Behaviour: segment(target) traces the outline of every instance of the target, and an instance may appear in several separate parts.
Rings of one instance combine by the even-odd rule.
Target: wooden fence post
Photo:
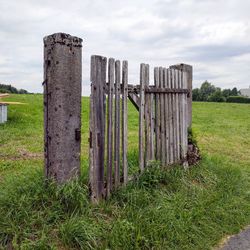
[[[191,127],[192,125],[192,91],[193,73],[193,69],[191,65],[185,64],[179,64],[175,65],[170,66],[170,68],[173,68],[187,72],[187,87],[189,91],[189,94],[187,98],[187,104],[188,122],[188,127]]]
[[[56,33],[44,38],[44,120],[45,162],[45,174],[47,178],[52,178],[58,183],[64,183],[70,179],[79,176],[80,172],[80,156],[81,134],[81,103],[82,59],[82,39],[62,33]]]
[[[100,56],[91,56],[91,86],[90,109],[90,136],[89,140],[90,144],[89,149],[89,157],[90,165],[89,174],[91,193],[91,200],[94,202],[98,202],[104,195],[104,181],[105,141],[105,118],[106,120],[105,111],[105,96],[106,74],[106,70],[107,58]]]

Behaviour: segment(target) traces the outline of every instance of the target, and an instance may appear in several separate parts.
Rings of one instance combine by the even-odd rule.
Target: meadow
[[[143,174],[128,185],[117,190],[108,201],[95,205],[90,203],[88,197],[88,136],[89,98],[83,97],[82,101],[82,155],[81,178],[66,185],[58,187],[53,183],[45,182],[43,175],[43,106],[42,95],[12,95],[6,100],[23,102],[27,105],[15,105],[9,106],[9,121],[5,124],[0,124],[0,249],[158,249],[210,249],[218,245],[228,235],[236,233],[250,223],[250,104],[214,103],[197,102],[193,103],[193,131],[201,151],[202,159],[199,164],[186,170],[179,166],[163,169],[156,163]],[[137,152],[138,148],[138,112],[129,103],[129,133],[128,137],[129,149],[129,170],[138,168]]]

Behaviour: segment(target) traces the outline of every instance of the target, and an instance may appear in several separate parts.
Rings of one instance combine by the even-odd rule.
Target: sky
[[[247,88],[250,84],[250,18],[249,14],[250,6],[250,0],[134,0],[76,0],[72,1],[60,0],[0,0],[0,83],[11,84],[16,87],[25,89],[31,92],[42,92],[43,72],[43,37],[58,32],[68,33],[83,39],[83,66],[82,79],[83,95],[89,95],[90,83],[90,56],[95,54],[122,60],[128,60],[129,74],[129,83],[139,84],[139,63],[149,63],[151,71],[151,84],[153,79],[152,74],[154,66],[168,66],[179,63],[185,63],[193,66],[193,86],[198,88],[205,79],[222,88]]]

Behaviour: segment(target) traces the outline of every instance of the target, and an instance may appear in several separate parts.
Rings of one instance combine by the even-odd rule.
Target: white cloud
[[[42,91],[43,71],[43,37],[56,32],[65,32],[83,38],[83,94],[89,94],[89,61],[91,54],[99,54],[120,59],[127,59],[129,63],[129,81],[138,83],[139,77],[139,63],[147,61],[152,67],[161,65],[166,66],[181,62],[192,64],[194,68],[194,86],[200,85],[204,80],[208,80],[221,87],[245,87],[249,85],[250,72],[248,68],[250,51],[250,26],[249,17],[250,1],[246,0],[239,1],[235,0],[224,1],[220,0],[130,0],[125,1],[117,0],[77,0],[69,2],[65,0],[51,1],[14,0],[10,1],[0,0],[0,9],[1,13],[0,20],[0,82],[12,84],[19,88],[25,88],[32,92]]]

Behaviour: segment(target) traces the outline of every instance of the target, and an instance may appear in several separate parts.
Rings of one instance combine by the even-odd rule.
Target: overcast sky
[[[250,84],[250,0],[134,0],[74,0],[70,1],[34,0],[0,0],[0,82],[6,84],[10,83],[18,88],[23,88],[33,92],[42,92],[43,70],[43,37],[56,32],[63,32],[83,38],[83,95],[89,95],[89,69],[90,57],[93,53],[122,60],[126,59],[129,63],[129,83],[139,83],[139,66],[141,62],[149,63],[152,71],[154,66],[167,66],[178,63],[185,63],[193,65],[194,75],[194,87],[200,86],[203,81],[207,80],[222,88],[231,88],[235,86],[239,88],[247,88]]]

